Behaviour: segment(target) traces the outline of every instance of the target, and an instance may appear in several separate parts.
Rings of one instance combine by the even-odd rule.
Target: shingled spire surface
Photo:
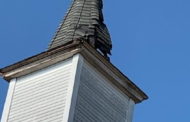
[[[112,47],[111,39],[107,28],[104,22],[102,11],[103,5],[102,0],[74,0],[65,17],[63,21],[57,31],[55,36],[51,42],[51,43],[48,49],[56,48],[57,47],[72,42],[76,40],[81,40],[86,41],[90,44],[96,49],[98,49],[105,55],[103,56],[107,56],[107,54],[111,54],[110,51]]]

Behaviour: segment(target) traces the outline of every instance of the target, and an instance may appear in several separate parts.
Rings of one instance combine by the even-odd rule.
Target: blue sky
[[[190,104],[189,90],[190,82],[190,29],[190,0],[104,0],[104,13],[105,21],[110,31],[113,43],[113,47],[111,61],[114,64],[136,84],[147,93],[150,99],[136,106],[134,114],[134,122],[189,122]],[[45,50],[47,46],[54,34],[68,7],[70,0],[16,0],[12,1],[8,0],[0,0],[0,67],[3,67],[39,53]],[[0,82],[0,117],[2,112],[4,101],[6,94],[8,85],[1,77]]]

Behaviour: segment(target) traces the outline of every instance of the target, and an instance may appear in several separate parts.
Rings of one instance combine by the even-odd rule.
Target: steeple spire
[[[96,49],[99,49],[107,58],[107,54],[111,54],[110,49],[111,51],[112,45],[112,44],[110,36],[107,28],[104,22],[102,11],[103,5],[102,0],[73,0],[73,2],[66,15],[63,21],[57,31],[55,36],[51,42],[51,43],[48,49],[56,48],[56,47],[70,43],[74,41],[87,41],[92,46]]]

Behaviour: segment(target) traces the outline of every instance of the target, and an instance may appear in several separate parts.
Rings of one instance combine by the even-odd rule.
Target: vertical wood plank
[[[14,79],[10,81],[7,95],[4,107],[3,111],[2,116],[1,122],[7,122],[9,115],[11,107],[11,105],[12,101],[15,88],[16,80],[17,79]]]
[[[83,61],[83,57],[79,54],[78,54],[74,56],[72,62],[72,69],[71,82],[70,80],[68,91],[66,104],[65,113],[63,117],[63,122],[73,122],[74,114],[76,103],[78,92],[80,82],[81,68],[82,70]]]

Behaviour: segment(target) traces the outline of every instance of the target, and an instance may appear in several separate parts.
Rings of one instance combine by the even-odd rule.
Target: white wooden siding
[[[131,114],[132,110],[133,109],[128,106],[132,106],[129,98],[118,89],[109,82],[102,76],[96,71],[94,70],[89,66],[85,65],[82,69],[81,80],[80,82],[78,96],[77,101],[74,118],[74,122],[131,122],[131,117],[128,117],[133,114]]]
[[[10,110],[6,110],[8,118],[7,120],[5,116],[5,121],[1,122],[132,122],[132,118],[133,108],[135,103],[125,94],[121,92],[118,88],[113,85],[93,67],[85,62],[81,55],[76,55],[70,59],[33,73],[22,77],[18,78],[11,93],[11,98],[9,106]]]
[[[23,77],[19,78],[18,79],[15,86],[15,89],[11,106],[10,113],[8,118],[8,122],[62,122],[63,120],[64,111],[67,94],[68,86],[71,77],[72,61],[73,60],[69,59],[68,60],[50,67],[31,74]]]

